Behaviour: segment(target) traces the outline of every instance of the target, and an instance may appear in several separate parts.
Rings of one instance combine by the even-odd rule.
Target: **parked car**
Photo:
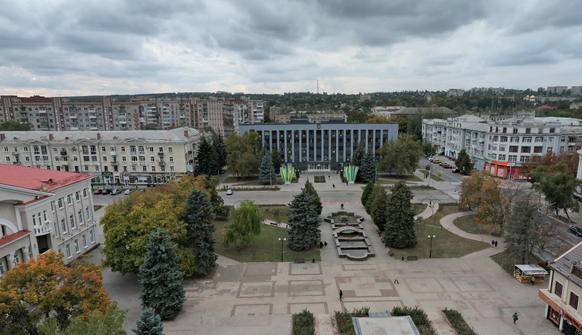
[[[226,195],[232,195],[233,193],[232,189],[228,189],[226,193]]]
[[[439,166],[443,166],[447,163],[441,161],[439,164]]]
[[[460,169],[456,168],[455,167],[452,171],[452,173],[459,173],[460,171]]]
[[[221,174],[223,174],[227,171],[223,169],[222,169],[218,172]]]
[[[451,165],[447,163],[446,162],[443,166],[443,168],[448,169],[452,168],[452,165]]]
[[[110,194],[111,190],[108,189],[104,189],[101,194],[105,195]]]
[[[103,194],[102,193],[103,191],[101,189],[97,189],[92,193],[95,195]]]
[[[119,189],[115,189],[111,191],[111,195],[114,195],[121,194],[121,190]]]
[[[432,160],[435,158],[432,156],[428,156],[427,159],[432,162]]]
[[[432,162],[436,164],[443,162],[439,159],[437,158],[432,161]]]
[[[580,237],[582,237],[582,229],[578,227],[570,225],[569,228],[570,232],[571,232],[576,235]]]
[[[131,189],[127,189],[124,193],[126,195],[128,195],[134,192],[135,191]]]

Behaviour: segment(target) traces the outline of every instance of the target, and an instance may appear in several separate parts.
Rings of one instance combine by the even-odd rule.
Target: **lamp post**
[[[281,260],[283,263],[283,244],[285,240],[286,242],[286,238],[279,238],[279,239],[281,242]]]
[[[430,236],[432,235],[428,235],[428,236],[430,239],[430,245],[429,258],[432,258],[432,242],[433,238],[437,237],[434,235]]]

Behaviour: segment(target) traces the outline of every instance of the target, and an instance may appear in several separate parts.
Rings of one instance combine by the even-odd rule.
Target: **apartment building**
[[[0,163],[31,167],[50,170],[79,172],[91,176],[93,184],[139,184],[157,182],[165,182],[183,174],[194,172],[196,154],[201,135],[197,130],[185,127],[170,130],[80,132],[71,131],[53,132],[48,131],[26,132],[20,131],[0,132]]]
[[[568,86],[554,86],[550,87],[547,87],[547,94],[565,94],[568,89]]]
[[[496,176],[503,178],[516,178],[520,179],[528,177],[519,174],[520,166],[533,155],[541,156],[551,152],[573,152],[582,148],[582,125],[578,119],[549,117],[545,118],[536,118],[533,113],[522,113],[512,117],[497,117],[487,120],[468,115],[456,118],[423,120],[423,140],[432,144],[439,153],[455,160],[460,151],[464,149],[471,157],[477,170],[485,170]]]
[[[373,154],[387,142],[398,137],[398,123],[375,124],[367,123],[346,123],[344,119],[313,120],[310,123],[308,119],[295,119],[289,124],[268,124],[240,125],[239,131],[241,135],[247,132],[257,132],[261,139],[261,146],[270,152],[276,149],[280,152],[284,164],[291,164],[302,170],[311,171],[323,171],[340,170],[342,166],[350,163],[354,151],[360,146]]]
[[[338,113],[332,112],[317,112],[312,114],[308,114],[293,112],[288,113],[274,114],[272,119],[271,117],[271,122],[278,123],[289,123],[294,118],[307,118],[311,120],[323,120],[333,118],[347,118],[347,114],[339,112]]]
[[[64,260],[67,264],[98,245],[96,230],[98,226],[94,218],[93,202],[91,190],[91,176],[77,173],[48,170],[40,170],[29,167],[0,164],[0,276],[4,274],[18,263],[27,261],[51,250],[64,254]]]
[[[560,331],[566,334],[578,334],[582,333],[582,315],[579,300],[582,295],[582,243],[579,243],[557,258],[550,266],[550,270],[548,288],[539,290],[539,296],[547,305],[545,309],[544,317],[556,325]]]

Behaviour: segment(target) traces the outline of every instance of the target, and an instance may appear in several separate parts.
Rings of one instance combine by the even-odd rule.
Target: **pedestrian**
[[[399,284],[398,277],[398,275],[396,275],[394,282],[395,284]]]
[[[346,181],[346,185],[349,185],[349,181]]]
[[[323,243],[324,242],[320,241],[320,248],[323,248]]]
[[[324,246],[327,246],[327,242],[325,240],[324,242]]]
[[[494,247],[495,242],[493,239],[491,243],[492,247]]]
[[[517,313],[514,313],[512,317],[513,319],[514,325],[518,319],[518,317]],[[340,297],[341,295],[341,290],[340,292]]]
[[[532,275],[531,280],[532,285],[535,285],[535,279]]]
[[[498,241],[495,241],[495,247],[499,246],[498,245]]]
[[[335,184],[332,184],[332,185],[335,190]]]
[[[379,230],[377,230],[378,236],[381,237],[381,231]]]
[[[344,208],[344,204],[341,204],[340,207],[343,211]]]
[[[342,290],[340,290],[339,295],[339,299],[341,302],[343,298],[343,294]]]

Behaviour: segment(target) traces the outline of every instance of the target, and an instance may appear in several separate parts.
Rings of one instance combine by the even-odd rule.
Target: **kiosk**
[[[535,283],[545,283],[545,276],[549,273],[542,268],[536,265],[515,265],[514,270],[514,277],[521,283],[531,283],[533,277]]]

